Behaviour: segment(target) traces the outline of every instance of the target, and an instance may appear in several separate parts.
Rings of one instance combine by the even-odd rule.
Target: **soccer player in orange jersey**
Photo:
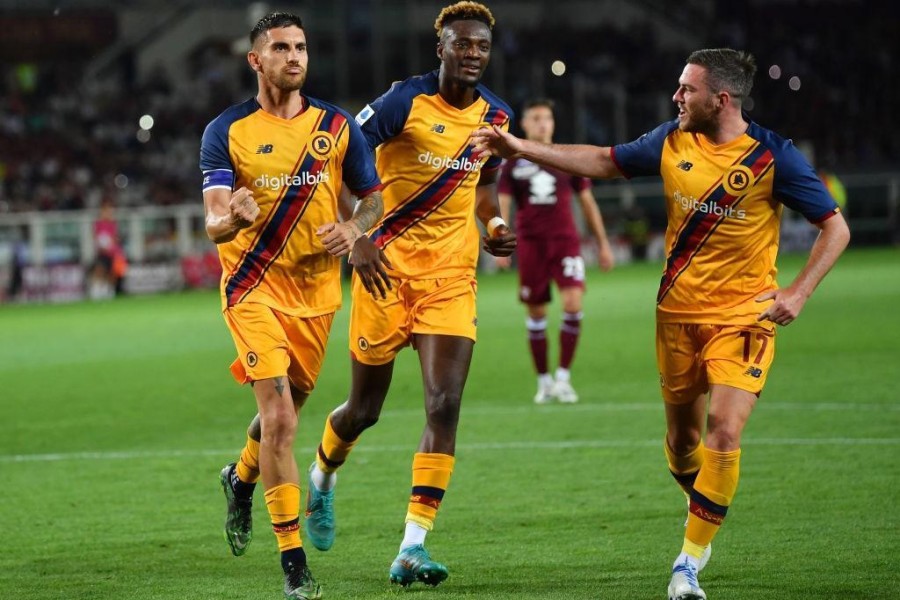
[[[671,473],[689,496],[690,509],[682,549],[674,563],[668,593],[671,600],[706,599],[697,577],[709,553],[709,546],[731,503],[738,485],[741,433],[763,388],[775,352],[775,325],[788,326],[849,243],[849,230],[838,207],[801,153],[787,140],[751,121],[741,106],[751,89],[756,66],[751,54],[730,49],[704,49],[690,54],[673,97],[679,116],[630,143],[608,147],[544,144],[517,138],[496,127],[472,133],[476,156],[520,157],[586,177],[605,178],[662,175],[669,221],[666,236],[668,254],[657,298],[657,355],[667,427],[664,449]],[[801,213],[821,230],[804,268],[788,286],[780,289],[775,278],[781,213],[784,205]],[[701,436],[706,423],[705,445]]]
[[[300,480],[292,449],[300,410],[318,377],[333,316],[341,301],[339,257],[353,250],[358,276],[374,288],[384,285],[380,252],[363,234],[382,216],[381,186],[367,144],[353,118],[342,109],[300,93],[308,66],[307,43],[301,18],[287,13],[273,13],[259,20],[250,35],[249,64],[258,75],[258,96],[226,110],[208,125],[201,140],[201,164],[207,235],[216,243],[223,269],[221,284],[223,313],[239,355],[230,368],[238,384],[251,383],[258,410],[239,461],[223,468],[220,478],[228,505],[225,535],[234,555],[243,555],[252,537],[251,500],[256,480],[262,476],[266,503],[281,554],[286,599],[320,599],[321,590],[309,571],[299,532]],[[339,223],[338,197],[343,184],[361,198],[351,219]]]
[[[581,251],[581,242],[571,207],[572,196],[577,196],[586,222],[596,242],[598,264],[605,272],[613,268],[614,260],[600,211],[592,192],[590,179],[573,175],[520,158],[507,161],[503,165],[498,185],[502,217],[508,218],[511,208],[515,206],[515,225],[519,243],[517,248],[520,301],[526,305],[528,341],[538,379],[534,402],[543,404],[557,400],[564,403],[577,403],[578,396],[570,381],[570,369],[581,332],[582,302],[585,289],[585,266]],[[525,103],[519,122],[527,138],[547,143],[552,141],[555,125],[552,100],[537,99]],[[551,282],[556,282],[560,293],[563,313],[560,326],[558,367],[552,375],[549,370],[547,352],[547,305],[551,299]],[[496,258],[498,265],[508,266],[510,258]]]
[[[316,462],[311,466],[306,526],[312,544],[325,551],[334,540],[333,489],[336,472],[363,431],[377,421],[388,392],[396,354],[410,343],[418,352],[424,385],[426,425],[412,463],[412,488],[407,509],[405,533],[398,556],[390,568],[390,581],[404,586],[419,581],[436,586],[449,575],[445,566],[431,559],[423,545],[448,486],[454,465],[456,433],[461,399],[476,338],[476,266],[480,245],[497,257],[512,254],[517,239],[500,217],[496,196],[496,181],[500,159],[474,160],[467,140],[472,129],[481,125],[508,128],[512,112],[506,104],[479,82],[490,58],[494,19],[488,9],[477,2],[460,2],[443,9],[435,22],[440,69],[396,83],[356,116],[370,147],[377,151],[376,166],[384,184],[385,215],[367,234],[388,257],[391,289],[379,300],[366,293],[365,281],[353,281],[350,333],[352,380],[349,398],[328,416]],[[481,241],[476,219],[484,225],[488,233]]]

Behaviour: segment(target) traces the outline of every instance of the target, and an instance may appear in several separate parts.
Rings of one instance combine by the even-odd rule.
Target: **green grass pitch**
[[[386,573],[401,538],[409,486],[411,457],[423,425],[417,355],[406,349],[398,360],[393,387],[379,425],[367,432],[340,475],[336,499],[339,537],[327,554],[309,548],[311,566],[327,598],[492,599],[662,599],[683,532],[684,500],[668,474],[661,446],[664,428],[653,349],[653,312],[659,266],[631,264],[608,274],[590,273],[582,338],[572,376],[582,402],[573,406],[533,406],[535,387],[513,273],[480,277],[479,339],[463,403],[456,471],[427,546],[452,572],[441,587],[398,589],[389,586]],[[225,505],[218,482],[219,468],[236,458],[254,407],[251,392],[232,383],[227,367],[235,354],[213,291],[56,306],[4,306],[0,314],[0,599],[31,599],[280,599],[282,577],[260,489],[255,497],[256,538],[247,555],[234,559],[221,536]],[[779,333],[777,356],[767,387],[744,435],[741,486],[701,581],[712,600],[900,598],[900,393],[900,250],[848,251],[811,300],[798,321]],[[339,312],[319,385],[303,413],[295,452],[302,471],[311,462],[327,411],[342,401],[348,389],[347,308]],[[802,265],[802,257],[782,257],[780,281],[786,285]],[[555,356],[559,308],[551,309],[551,349]]]

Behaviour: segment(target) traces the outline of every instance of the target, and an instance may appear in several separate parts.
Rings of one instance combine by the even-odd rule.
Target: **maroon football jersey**
[[[518,236],[526,238],[546,237],[559,238],[573,237],[578,239],[578,233],[573,217],[571,205],[573,192],[579,192],[592,186],[590,179],[570,175],[560,170],[541,166],[520,158],[506,161],[502,168],[498,186],[498,192],[513,195],[516,209],[515,231]]]

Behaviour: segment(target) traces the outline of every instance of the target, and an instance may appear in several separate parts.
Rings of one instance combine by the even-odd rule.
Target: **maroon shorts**
[[[555,281],[559,288],[576,287],[584,288],[585,269],[580,247],[580,241],[576,238],[524,239],[520,237],[516,250],[520,283],[519,297],[522,302],[528,304],[542,304],[549,303],[551,299],[550,281]]]

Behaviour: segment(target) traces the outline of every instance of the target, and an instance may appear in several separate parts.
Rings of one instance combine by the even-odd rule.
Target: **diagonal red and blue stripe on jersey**
[[[737,195],[729,194],[721,177],[702,198],[698,199],[701,204],[711,208],[715,206],[722,209],[718,215],[713,210],[703,211],[694,209],[689,213],[676,235],[674,244],[667,260],[666,268],[662,277],[657,297],[658,304],[662,301],[675,284],[676,280],[687,268],[719,225],[726,219],[726,209],[737,207],[747,194]],[[757,143],[744,156],[734,163],[749,168],[753,177],[753,182],[757,182],[768,169],[772,167],[774,160],[772,152],[764,145]]]
[[[384,248],[416,224],[422,221],[448,201],[471,172],[461,169],[445,169],[423,185],[385,217],[375,231],[370,235],[370,239],[380,248]],[[489,105],[483,117],[483,122],[498,126],[504,124],[509,118],[508,114],[501,109]],[[474,149],[470,147],[467,140],[452,159],[461,161],[470,160]]]
[[[285,186],[280,196],[276,201],[266,220],[228,278],[225,287],[225,293],[229,307],[241,302],[247,294],[260,285],[266,273],[282,252],[290,237],[304,213],[319,184],[308,182],[298,185]],[[328,131],[336,141],[347,126],[346,118],[339,113],[331,111],[323,111],[313,131]],[[308,146],[304,146],[292,172],[292,177],[302,172],[313,174],[321,173],[329,159],[319,159],[310,152]]]

